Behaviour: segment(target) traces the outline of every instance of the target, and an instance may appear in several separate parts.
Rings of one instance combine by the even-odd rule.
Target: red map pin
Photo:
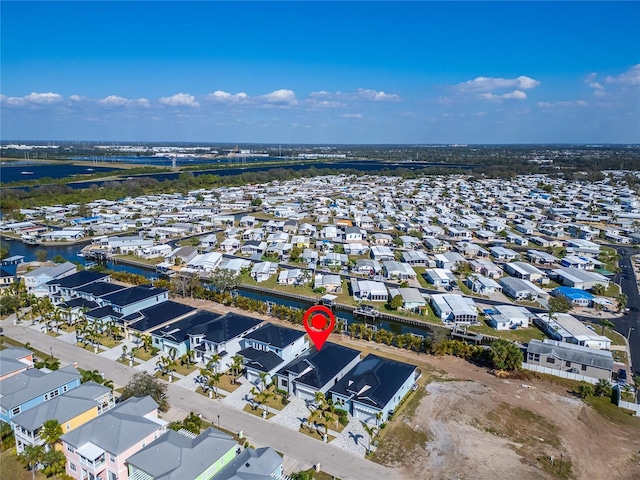
[[[336,322],[334,314],[328,307],[321,305],[317,305],[308,309],[303,316],[303,324],[317,350],[320,351],[334,327]]]

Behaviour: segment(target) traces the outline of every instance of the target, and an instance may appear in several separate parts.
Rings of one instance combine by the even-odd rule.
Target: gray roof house
[[[149,396],[138,398],[132,397],[114,408],[64,435],[60,438],[67,461],[66,473],[75,478],[83,478],[91,475],[95,478],[124,478],[127,471],[125,461],[132,455],[157,438],[166,431],[166,422],[157,417],[158,404]],[[87,472],[87,475],[79,475],[80,471]]]
[[[613,367],[613,359],[611,351],[599,350],[584,346],[546,339],[542,341],[533,338],[528,344],[526,359],[522,366],[528,369],[563,377],[570,378],[569,374],[574,374],[592,378],[610,380]]]
[[[12,418],[11,422],[14,430],[17,452],[21,453],[26,445],[44,445],[44,440],[40,437],[39,432],[45,421],[53,419],[57,420],[64,433],[78,426],[78,422],[83,420],[81,416],[90,419],[108,410],[114,406],[113,394],[110,388],[93,382],[86,382],[78,387],[49,401],[43,403]]]

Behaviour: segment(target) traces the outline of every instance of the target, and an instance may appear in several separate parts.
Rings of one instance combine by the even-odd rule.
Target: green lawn
[[[3,452],[0,455],[0,478],[10,480],[33,480],[32,472],[20,463],[16,454],[15,449],[12,448]],[[43,480],[47,477],[39,470],[36,474],[36,480]]]
[[[85,346],[82,342],[76,342],[76,346],[80,348],[84,349],[91,352],[94,352],[94,348],[93,345],[89,344]],[[104,349],[98,348],[98,353],[104,352]]]
[[[188,366],[186,365],[180,365],[177,361],[175,366],[173,367],[176,372],[181,375],[186,376],[199,368],[196,365],[192,364]]]
[[[129,360],[130,358],[127,354],[127,357],[123,359],[124,358],[120,357],[116,360],[117,362],[122,364],[128,366],[130,365]],[[135,362],[134,360],[133,365],[134,367],[141,364],[139,363],[141,362]]]
[[[115,258],[125,259],[145,264],[154,266],[164,261],[164,258],[162,257],[147,259],[142,258],[133,254],[122,254],[118,255],[115,255]]]
[[[224,374],[223,376],[222,374],[218,384],[217,387],[229,393],[233,392],[234,391],[241,386],[241,383],[231,383],[231,379],[228,375]]]
[[[203,387],[197,387],[196,389],[196,393],[197,393],[208,398],[209,398],[209,391],[206,392],[201,388]],[[211,390],[212,399],[221,398],[225,398],[221,395],[216,395],[215,388]],[[220,390],[218,387],[218,391]]]
[[[146,351],[145,352],[143,348],[138,348],[135,352],[134,356],[139,359],[143,361],[147,361],[151,359],[155,355],[152,355],[151,350]]]
[[[523,343],[527,343],[532,339],[542,340],[547,338],[545,334],[535,326],[533,326],[526,328],[519,328],[516,330],[497,330],[491,327],[486,319],[484,320],[480,319],[478,320],[483,324],[479,326],[472,326],[468,327],[468,330],[509,340],[516,341]]]
[[[34,356],[38,357],[39,359],[43,359],[51,356],[50,353],[45,353],[41,351],[35,349],[31,347],[28,343],[24,344],[6,336],[0,336],[0,343],[5,349],[7,344],[8,345],[16,347],[26,348],[34,353]]]
[[[609,329],[610,328],[605,328],[603,333],[603,327],[597,323],[586,323],[586,325],[592,326],[598,334],[605,336],[611,340],[612,345],[626,345],[624,337],[619,333]]]
[[[620,289],[619,285],[613,282],[609,282],[609,285],[605,292],[604,296],[608,297],[615,298],[620,295]]]

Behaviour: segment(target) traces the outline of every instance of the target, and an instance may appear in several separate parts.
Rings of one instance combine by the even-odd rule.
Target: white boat
[[[22,171],[21,174],[24,175],[32,175],[35,173],[31,171]]]
[[[87,168],[87,171],[94,171],[94,169],[92,168]]]

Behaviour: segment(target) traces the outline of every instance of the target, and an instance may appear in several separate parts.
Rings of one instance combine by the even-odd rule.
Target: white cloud
[[[83,101],[83,97],[82,97],[78,95],[72,95],[68,97],[71,102],[79,102]]]
[[[159,102],[165,105],[170,106],[179,106],[194,107],[198,107],[201,105],[194,99],[196,98],[192,95],[184,93],[179,93],[169,97],[163,97],[159,99]]]
[[[298,104],[295,94],[295,92],[289,89],[280,89],[269,93],[265,94],[259,97],[263,101],[268,104],[287,106],[294,106]]]
[[[115,95],[110,95],[98,101],[99,104],[109,107],[128,106],[139,106],[147,108],[150,107],[150,103],[148,99],[144,98],[136,99],[129,99]]]
[[[62,101],[63,99],[62,95],[53,92],[41,93],[32,92],[32,93],[24,97],[24,100],[31,103],[43,105],[48,105],[58,103]]]
[[[534,88],[540,85],[541,82],[526,76],[518,76],[520,77],[510,79],[497,77],[479,77],[456,85],[457,89],[463,92],[491,92],[495,90],[514,88],[521,90],[525,90]]]
[[[343,118],[358,119],[362,119],[363,117],[364,116],[360,113],[355,113],[351,114],[347,113],[340,116]]]
[[[388,94],[383,91],[378,91],[370,89],[363,89],[361,88],[357,90],[357,95],[358,97],[373,101],[400,101],[401,99],[399,95],[393,94]]]
[[[17,106],[24,105],[25,102],[23,97],[9,97],[3,94],[0,94],[0,103],[13,106]]]
[[[588,105],[587,101],[581,100],[575,101],[568,101],[546,102],[538,102],[536,105],[541,108],[569,107],[584,106]]]
[[[607,76],[605,80],[607,83],[627,85],[640,85],[640,63],[632,67],[627,71],[617,76]]]
[[[478,95],[478,97],[484,99],[489,100],[512,99],[516,99],[520,100],[528,98],[527,97],[526,93],[519,90],[515,90],[512,92],[506,93],[499,95],[494,94],[490,93],[483,93]]]
[[[206,98],[213,101],[220,103],[238,103],[246,101],[249,98],[247,94],[243,92],[240,92],[236,94],[232,94],[228,92],[219,90],[207,95]]]

